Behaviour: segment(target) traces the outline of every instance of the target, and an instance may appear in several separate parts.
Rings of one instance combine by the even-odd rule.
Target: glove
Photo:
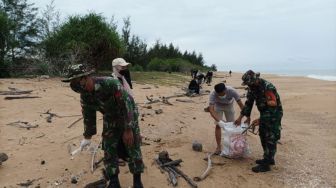
[[[217,125],[223,128],[225,126],[225,122],[221,120],[220,121],[219,120],[217,124],[219,124]]]
[[[80,143],[80,147],[82,151],[85,147],[90,145],[91,144],[91,140],[87,139],[83,139]]]

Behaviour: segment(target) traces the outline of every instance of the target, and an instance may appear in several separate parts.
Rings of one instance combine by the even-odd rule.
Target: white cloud
[[[210,1],[196,0],[154,0],[126,0],[122,1],[108,0],[91,1],[87,0],[74,0],[70,1],[56,0],[55,4],[64,16],[75,14],[84,14],[91,10],[100,13],[107,17],[115,16],[120,28],[122,27],[122,19],[130,15],[132,31],[150,43],[154,43],[158,39],[168,43],[172,42],[182,50],[201,52],[208,64],[217,64],[219,68],[224,69],[231,67],[236,70],[246,70],[246,67],[264,68],[268,66],[274,69],[278,67],[289,66],[293,69],[302,68],[297,65],[304,59],[309,68],[316,68],[320,66],[327,68],[334,68],[336,73],[336,0],[258,0],[254,1],[238,0],[214,0]],[[34,0],[38,6],[43,7],[48,3],[44,0]]]

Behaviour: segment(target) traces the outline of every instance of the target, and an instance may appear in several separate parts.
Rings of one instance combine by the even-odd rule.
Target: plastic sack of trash
[[[225,157],[234,158],[239,158],[246,157],[250,152],[249,146],[246,138],[246,134],[242,134],[242,132],[249,126],[245,124],[241,124],[241,126],[237,126],[232,122],[227,122],[220,125],[222,129],[222,139],[223,149],[220,155]]]

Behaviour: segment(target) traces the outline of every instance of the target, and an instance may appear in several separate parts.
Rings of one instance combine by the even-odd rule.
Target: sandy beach
[[[60,82],[60,78],[40,79],[0,79],[0,91],[7,91],[9,87],[25,90],[33,90],[30,96],[38,96],[42,98],[6,100],[4,95],[0,95],[0,152],[8,153],[9,159],[0,166],[0,187],[17,187],[28,180],[35,180],[30,187],[81,187],[100,178],[102,166],[93,173],[90,172],[91,155],[90,151],[83,151],[72,158],[67,150],[69,146],[73,149],[77,148],[82,138],[83,126],[82,120],[68,129],[70,124],[80,118],[81,110],[79,99],[79,94],[73,92],[67,84]],[[260,75],[264,78],[272,82],[278,89],[284,109],[284,116],[282,122],[282,136],[276,157],[276,163],[271,172],[255,174],[250,169],[255,165],[254,161],[262,156],[262,150],[258,136],[251,134],[247,136],[251,150],[250,156],[245,159],[234,160],[216,156],[212,159],[217,163],[213,167],[209,176],[204,180],[197,183],[199,188],[236,187],[336,187],[336,82],[325,81],[301,77],[282,77],[274,75]],[[154,157],[162,150],[167,150],[172,159],[183,159],[180,169],[192,178],[200,175],[208,164],[202,159],[215,149],[214,125],[213,120],[208,113],[203,110],[208,104],[208,95],[189,98],[181,97],[194,101],[189,103],[179,102],[174,98],[168,101],[174,105],[159,103],[151,104],[151,109],[145,108],[146,95],[155,98],[182,93],[181,88],[188,84],[177,86],[164,86],[142,85],[134,83],[134,90],[135,97],[139,107],[140,115],[139,120],[143,141],[149,145],[142,146],[143,157],[146,167],[143,176],[144,186],[148,188],[159,188],[172,187],[167,180],[167,174],[162,174],[153,161]],[[226,79],[226,85],[237,87],[241,86],[241,74],[235,72],[230,78],[223,73],[217,73],[211,86],[202,85],[204,90],[213,90],[213,85]],[[123,187],[132,187],[132,176],[126,165],[120,168],[120,180]],[[39,127],[28,129],[6,124],[18,121],[28,122]],[[99,144],[102,125],[102,117],[99,113],[97,120],[98,134],[92,138],[95,144]],[[191,145],[195,139],[203,144],[203,152],[193,152]],[[50,123],[46,121],[47,114],[42,114],[49,111],[58,115],[52,118]],[[190,187],[180,176],[178,180],[178,187]],[[257,118],[259,113],[254,105],[252,119]],[[71,180],[72,175],[78,177],[78,184],[72,184]],[[162,109],[163,113],[155,114],[156,109]],[[238,104],[235,104],[237,117],[239,114]],[[240,94],[244,94],[246,90],[238,89]],[[102,158],[103,152],[99,151],[98,158]]]

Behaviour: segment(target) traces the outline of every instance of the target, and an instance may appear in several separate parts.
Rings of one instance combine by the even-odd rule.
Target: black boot
[[[121,188],[119,180],[118,175],[115,175],[111,177],[109,181],[109,184],[107,188]]]
[[[266,172],[271,170],[269,165],[267,164],[260,164],[252,168],[252,171],[256,173],[262,172]]]
[[[258,164],[267,164],[268,163],[270,165],[275,165],[275,163],[274,159],[269,160],[263,159],[259,159],[255,161],[257,165]]]
[[[141,174],[134,174],[133,177],[133,188],[143,188],[143,185],[141,181]]]

